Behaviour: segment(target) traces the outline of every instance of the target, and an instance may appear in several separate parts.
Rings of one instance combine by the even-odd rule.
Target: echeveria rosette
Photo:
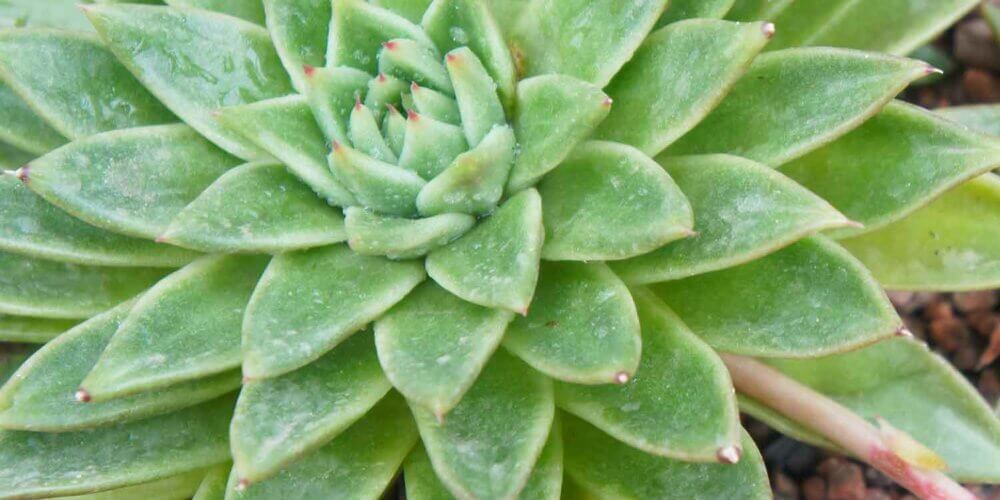
[[[961,481],[999,481],[1000,424],[966,382],[903,333],[881,287],[958,290],[993,287],[1000,281],[1000,184],[994,175],[1000,143],[892,98],[929,69],[921,62],[873,52],[787,46],[827,44],[906,53],[972,5],[951,0],[893,21],[879,36],[852,29],[864,5],[869,23],[893,14],[877,2],[620,0],[379,0],[166,0],[167,6],[93,5],[79,12],[17,1],[10,8],[32,27],[0,30],[0,158],[13,175],[0,179],[0,341],[45,343],[0,390],[0,497],[37,497],[106,491],[121,498],[378,497],[402,469],[409,498],[558,498],[560,493],[612,497],[764,497],[769,491],[760,455],[739,426],[737,400],[720,352],[755,357],[867,418],[882,417],[935,450]],[[740,396],[740,407],[805,440],[825,439],[755,400]],[[3,374],[25,357],[21,353],[0,365]],[[892,0],[897,13],[921,2]]]

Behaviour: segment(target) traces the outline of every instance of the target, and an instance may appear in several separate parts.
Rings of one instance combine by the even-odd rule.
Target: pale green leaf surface
[[[403,471],[406,499],[411,500],[451,500],[455,498],[448,490],[434,472],[430,459],[422,443],[418,443],[403,462]]]
[[[369,0],[369,2],[382,8],[390,10],[404,17],[414,23],[420,23],[425,12],[433,0]]]
[[[733,5],[735,0],[673,0],[668,3],[667,9],[659,19],[656,25],[657,28],[676,22],[688,19],[697,18],[706,18],[715,19],[722,18],[729,10]]]
[[[197,490],[193,495],[192,500],[224,500],[228,478],[231,470],[231,463],[224,463],[208,470]]]
[[[731,8],[726,15],[726,19],[738,21],[762,21],[773,20],[783,11],[796,2],[793,0],[736,0]]]
[[[384,255],[392,259],[406,259],[419,257],[442,245],[448,244],[464,234],[475,225],[475,219],[472,215],[450,213],[419,219],[412,219],[383,216],[359,207],[351,207],[346,210],[346,228],[351,249],[363,255]]]
[[[189,499],[195,492],[205,474],[205,468],[145,483],[94,493],[64,497],[58,497],[64,500],[133,500],[137,499],[150,500],[180,500]]]
[[[330,67],[347,66],[373,74],[377,72],[377,54],[383,43],[393,39],[404,38],[418,42],[427,47],[435,47],[431,41],[419,26],[392,11],[378,7],[362,0],[333,0],[333,14],[329,29],[329,35],[326,56],[326,65]]]
[[[240,18],[244,20],[258,24],[263,26],[265,19],[265,12],[261,0],[163,0],[166,4],[173,7],[188,8],[196,8],[214,11]]]
[[[967,105],[942,108],[935,110],[936,113],[948,119],[966,126],[973,130],[995,136],[1000,136],[1000,104],[980,104],[978,105]]]
[[[419,175],[407,169],[375,159],[344,144],[334,142],[332,152],[328,157],[328,164],[336,179],[352,193],[360,205],[384,214],[407,217],[418,215],[416,203],[417,196],[426,183]]]
[[[11,170],[19,168],[27,163],[36,156],[26,152],[25,152],[0,140],[0,169]]]
[[[822,36],[825,29],[837,23],[837,20],[850,10],[851,6],[861,0],[794,0],[776,16],[773,20],[779,28],[776,33],[775,40],[769,45],[768,50],[782,49],[799,46],[816,45],[815,40]]]
[[[76,320],[41,318],[0,314],[0,342],[33,343],[44,344],[77,324]]]
[[[399,161],[400,166],[416,173],[425,179],[431,180],[449,167],[458,156],[468,150],[468,145],[462,128],[435,118],[415,112],[409,112],[405,124],[405,135]],[[429,93],[429,89],[420,88],[417,92],[417,96]]]
[[[33,346],[23,345],[19,347],[8,344],[4,346],[4,350],[0,355],[0,385],[5,384],[17,370],[25,360],[29,358],[38,346]]]
[[[455,96],[467,141],[470,146],[475,147],[495,126],[506,124],[507,120],[504,109],[497,93],[497,85],[488,73],[481,60],[467,47],[460,47],[446,54],[445,63],[450,79],[454,86]]]
[[[410,84],[410,92],[416,112],[417,111],[433,118],[450,124],[457,125],[461,125],[461,117],[458,105],[454,98],[431,88]],[[381,81],[381,76],[371,81],[376,82]]]
[[[422,215],[431,216],[449,213],[463,213],[473,215],[482,215],[494,211],[502,196],[515,155],[516,141],[513,130],[507,126],[496,126],[472,149],[457,156],[451,165],[427,183],[421,190],[416,199],[417,207]]]
[[[43,2],[35,0],[5,0],[0,6],[0,27],[47,26],[77,30],[92,30],[91,24],[76,6],[80,0],[50,0]]]
[[[38,155],[43,154],[65,143],[66,139],[42,120],[11,88],[0,80],[0,140],[25,151]]]
[[[378,54],[378,75],[386,75],[411,86],[414,84],[452,95],[454,90],[447,71],[437,50],[410,39],[400,38],[387,41],[382,46]]]
[[[350,144],[347,129],[351,112],[356,103],[367,90],[371,77],[363,71],[348,67],[316,68],[308,66],[305,72],[306,89],[305,94],[317,122],[328,140]]]
[[[279,56],[296,89],[304,94],[306,87],[304,70],[304,66],[322,67],[325,63],[326,46],[332,12],[330,0],[263,0],[266,22],[272,41]]]

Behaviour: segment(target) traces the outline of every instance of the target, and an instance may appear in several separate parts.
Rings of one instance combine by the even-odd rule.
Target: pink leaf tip
[[[388,50],[394,50],[397,46],[396,42],[392,41],[388,41],[383,43],[383,47]]]
[[[621,385],[625,384],[631,379],[630,375],[626,372],[622,371],[617,373],[614,378],[614,382]]]
[[[770,22],[765,22],[761,27],[762,33],[766,39],[771,39],[776,32],[776,28],[774,24]]]
[[[721,463],[730,464],[734,464],[738,463],[741,457],[742,453],[741,449],[738,446],[730,445],[719,449],[716,454],[717,458]]]
[[[246,478],[242,478],[238,480],[238,481],[235,488],[237,491],[244,491],[248,488],[250,483],[249,482]]]
[[[310,65],[304,65],[303,67],[303,71],[306,77],[311,77],[314,75],[315,71],[315,67]]]
[[[411,109],[407,109],[407,118],[410,120],[414,121],[418,121],[420,116],[417,112]]]
[[[84,403],[90,402],[92,399],[90,393],[83,388],[79,388],[74,395],[75,399],[79,402]]]

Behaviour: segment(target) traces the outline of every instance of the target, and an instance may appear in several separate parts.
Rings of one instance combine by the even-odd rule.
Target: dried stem
[[[873,466],[921,498],[939,500],[976,500],[973,494],[939,471],[922,469],[909,463],[887,445],[878,429],[861,417],[838,403],[818,393],[764,364],[750,358],[722,353],[722,358],[730,372],[735,386],[738,390],[803,425],[817,432]]]

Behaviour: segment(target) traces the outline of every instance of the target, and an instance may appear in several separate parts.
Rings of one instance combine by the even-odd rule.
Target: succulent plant
[[[1000,140],[893,98],[932,69],[903,56],[976,4],[967,0],[921,1],[632,0],[166,0],[166,6],[101,2],[77,11],[69,1],[16,1],[0,9],[8,28],[0,31],[0,160],[9,175],[0,177],[0,341],[45,344],[8,355],[0,369],[7,381],[0,394],[0,498],[102,494],[101,498],[377,498],[402,471],[407,498],[758,498],[771,494],[761,456],[739,423],[740,409],[797,438],[854,454],[927,498],[968,498],[957,482],[1000,481],[1000,423],[963,377],[907,334],[882,289],[977,290],[1000,285],[1000,180],[989,171],[1000,163]]]

